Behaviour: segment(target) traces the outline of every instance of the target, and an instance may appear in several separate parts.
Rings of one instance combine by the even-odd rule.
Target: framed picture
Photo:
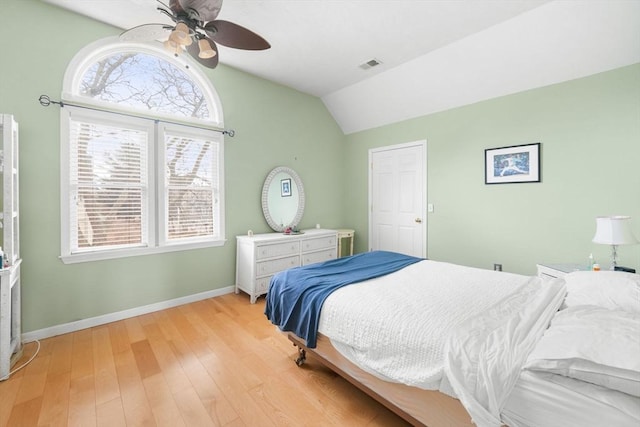
[[[485,149],[485,184],[522,183],[540,182],[540,143],[530,144],[488,149]]]
[[[291,188],[291,178],[287,178],[285,179],[281,179],[281,197],[289,197],[292,195]]]

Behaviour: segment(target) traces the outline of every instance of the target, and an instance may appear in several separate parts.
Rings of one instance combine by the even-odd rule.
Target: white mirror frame
[[[266,178],[263,186],[262,197],[262,208],[265,219],[269,225],[274,231],[281,232],[288,226],[297,227],[304,213],[305,199],[304,187],[300,178],[296,172],[290,168],[284,166],[280,166],[273,169]],[[273,220],[269,210],[268,201],[269,188],[274,178],[279,173],[288,173],[294,181],[298,190],[298,208],[295,216],[292,222],[286,225],[280,224]]]

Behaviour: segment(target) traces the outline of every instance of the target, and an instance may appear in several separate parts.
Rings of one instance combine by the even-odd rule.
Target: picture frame
[[[291,185],[291,178],[287,178],[285,179],[281,179],[281,197],[290,197],[292,196]]]
[[[485,184],[528,183],[541,182],[541,168],[540,155],[541,143],[526,144],[504,147],[485,149]]]

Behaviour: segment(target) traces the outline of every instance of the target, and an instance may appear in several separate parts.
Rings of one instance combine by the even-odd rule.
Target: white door
[[[369,176],[369,202],[370,206],[369,229],[370,250],[387,250],[419,257],[426,257],[426,187],[426,140],[369,150],[370,169]]]

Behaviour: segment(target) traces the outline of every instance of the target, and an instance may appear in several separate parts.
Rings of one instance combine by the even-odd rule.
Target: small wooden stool
[[[349,253],[348,254],[349,256],[353,255],[353,250],[355,230],[349,229],[338,229],[337,232],[338,246],[337,250],[338,254],[338,258],[342,257],[342,240],[346,238],[350,239]]]

